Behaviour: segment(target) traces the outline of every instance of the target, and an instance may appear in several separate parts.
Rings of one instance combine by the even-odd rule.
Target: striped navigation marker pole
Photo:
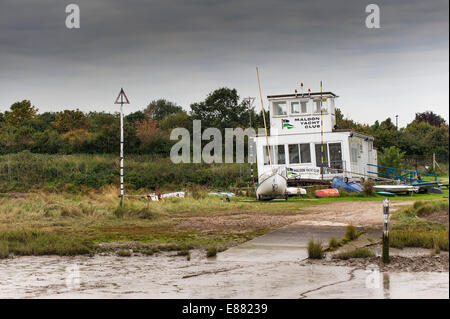
[[[248,108],[249,112],[249,123],[251,129],[252,127],[252,116],[253,106],[255,99],[255,97],[248,97],[243,99]],[[249,151],[251,174],[252,183],[253,185],[255,184],[254,179],[253,160],[254,162],[253,153],[253,141],[252,143],[249,139],[249,146],[250,150]]]
[[[323,100],[326,100],[326,98],[324,99],[322,95],[323,90],[322,81],[320,81],[320,112],[321,120],[320,118],[321,136],[321,178],[323,181],[324,162],[324,152],[323,129]]]
[[[382,259],[384,263],[389,263],[390,260],[389,255],[389,212],[390,202],[388,198],[383,199],[383,227],[382,248]]]
[[[124,137],[123,124],[124,126],[123,119],[123,105],[126,104],[130,104],[130,103],[122,87],[121,90],[115,102],[115,104],[120,104],[120,197],[121,199],[120,203],[121,207],[123,207],[124,195],[124,169],[123,171],[124,165]]]

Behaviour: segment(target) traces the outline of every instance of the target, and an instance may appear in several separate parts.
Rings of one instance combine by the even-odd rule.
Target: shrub
[[[316,243],[313,239],[311,239],[308,244],[308,257],[312,259],[320,259],[324,258],[325,255],[323,247],[321,241],[317,241]]]
[[[358,236],[355,226],[354,226],[351,224],[347,226],[346,229],[345,237],[350,241],[356,239]]]
[[[216,256],[218,251],[216,246],[212,246],[207,249],[206,255],[209,259],[209,257],[213,257]]]
[[[369,180],[364,181],[363,186],[363,193],[367,196],[372,196],[375,194],[375,190],[374,185],[375,187],[375,182],[371,179],[367,179]]]
[[[331,237],[329,241],[329,245],[328,245],[331,250],[334,250],[338,248],[339,246],[339,242],[333,237]]]

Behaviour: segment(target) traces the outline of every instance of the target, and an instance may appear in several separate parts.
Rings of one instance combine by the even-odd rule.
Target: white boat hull
[[[278,173],[275,173],[263,179],[258,186],[256,191],[257,199],[262,200],[268,200],[278,198],[286,198],[287,194],[287,179]]]
[[[374,187],[376,191],[384,191],[392,193],[397,193],[414,192],[418,192],[419,188],[420,187],[417,187],[409,185],[376,185]]]

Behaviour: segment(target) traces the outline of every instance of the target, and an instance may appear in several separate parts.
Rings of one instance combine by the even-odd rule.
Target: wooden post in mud
[[[389,212],[389,208],[390,202],[388,198],[383,199],[383,228],[382,249],[382,259],[384,263],[389,263]]]

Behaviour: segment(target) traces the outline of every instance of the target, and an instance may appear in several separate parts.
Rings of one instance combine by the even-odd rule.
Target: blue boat
[[[361,193],[362,191],[362,186],[360,182],[355,182],[350,180],[346,183],[343,178],[335,177],[334,177],[332,181],[332,187],[337,189],[339,190],[342,188],[345,192],[354,193]]]

